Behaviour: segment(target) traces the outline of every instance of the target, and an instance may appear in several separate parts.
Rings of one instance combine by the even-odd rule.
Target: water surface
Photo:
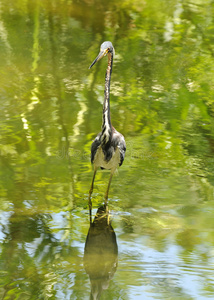
[[[214,66],[213,55],[214,1],[114,1],[22,1],[1,0],[0,5],[0,89],[1,93],[0,132],[0,299],[89,299],[91,287],[95,295],[99,289],[102,299],[212,299],[214,295],[214,157]],[[111,88],[111,117],[114,127],[125,136],[127,147],[126,157],[123,165],[113,179],[109,195],[110,224],[103,203],[109,176],[109,171],[98,171],[92,200],[93,206],[92,215],[101,212],[101,219],[90,225],[88,206],[88,192],[93,174],[90,162],[90,145],[101,127],[104,80],[107,62],[104,58],[89,71],[89,66],[98,53],[100,45],[104,40],[111,40],[116,50],[113,69]],[[84,248],[89,255],[84,257]],[[100,256],[95,252],[100,248]]]

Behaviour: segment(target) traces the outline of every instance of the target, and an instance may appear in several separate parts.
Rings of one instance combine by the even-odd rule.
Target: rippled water
[[[183,2],[177,1],[129,1],[123,2],[79,1],[0,1],[0,89],[1,93],[0,132],[0,299],[150,299],[214,299],[214,188],[214,146],[214,136],[213,21],[214,5],[212,1]],[[101,126],[104,83],[107,61],[105,57],[90,70],[89,66],[98,53],[100,45],[104,40],[111,40],[116,50],[114,61],[111,86],[111,117],[113,126],[125,136],[127,149],[124,163],[112,180],[108,204],[109,211],[102,205],[110,173],[98,170],[92,197],[92,221],[90,225],[88,202],[88,193],[93,174],[90,162],[90,146]]]

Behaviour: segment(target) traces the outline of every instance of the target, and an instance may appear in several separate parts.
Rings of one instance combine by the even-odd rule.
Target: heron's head
[[[90,66],[89,69],[98,61],[103,57],[107,55],[106,54],[114,55],[115,53],[114,47],[113,46],[111,42],[110,41],[106,41],[102,43],[100,47],[100,52],[96,58]]]

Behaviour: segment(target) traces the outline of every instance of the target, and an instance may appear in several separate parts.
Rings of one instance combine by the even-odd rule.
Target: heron
[[[97,62],[102,58],[107,55],[108,59],[108,63],[105,78],[105,84],[104,97],[102,119],[102,130],[96,137],[91,146],[91,161],[94,166],[94,171],[91,186],[89,192],[89,205],[91,208],[91,195],[93,191],[95,177],[97,172],[98,168],[111,170],[108,184],[107,189],[105,195],[105,202],[107,202],[109,190],[112,178],[114,173],[118,167],[122,165],[125,156],[126,146],[125,140],[123,135],[116,130],[111,124],[110,107],[110,85],[113,62],[113,59],[115,52],[113,45],[110,41],[104,41],[100,47],[100,51],[98,55],[92,63],[89,68],[90,69]]]

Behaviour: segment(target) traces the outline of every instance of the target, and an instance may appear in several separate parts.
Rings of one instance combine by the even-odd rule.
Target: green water
[[[101,293],[101,299],[115,300],[156,299],[214,299],[214,66],[214,2],[210,0],[185,1],[171,0],[118,1],[26,0],[0,0],[0,223],[0,299],[8,300],[67,299],[89,299],[92,285],[93,294]],[[104,213],[90,227],[88,205],[88,193],[93,173],[90,161],[90,146],[101,126],[104,82],[107,59],[103,58],[90,71],[88,68],[99,51],[100,44],[107,39],[113,43],[116,52],[113,68],[111,88],[111,119],[115,128],[124,135],[127,145],[125,162],[113,178],[109,196],[110,216],[106,217]],[[92,200],[93,204],[93,218],[102,205],[110,173],[100,170],[97,174]]]

